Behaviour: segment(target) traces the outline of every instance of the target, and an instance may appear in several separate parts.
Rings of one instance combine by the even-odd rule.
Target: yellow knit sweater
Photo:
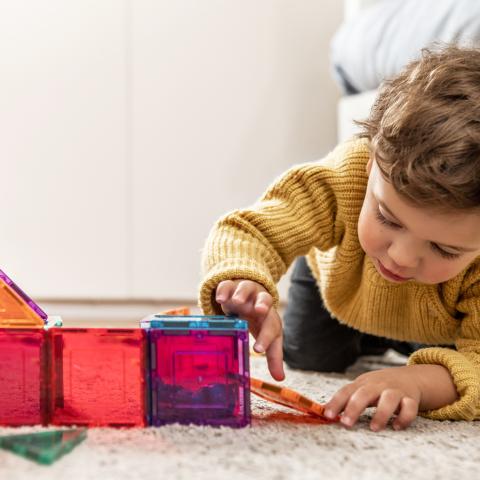
[[[367,185],[366,165],[370,154],[368,141],[356,140],[341,145],[320,162],[305,164],[292,168],[271,186],[259,202],[249,209],[234,211],[219,220],[209,235],[202,259],[205,277],[200,287],[199,304],[206,314],[222,313],[214,299],[216,286],[224,279],[249,279],[261,283],[278,303],[276,284],[296,257],[305,255],[320,288],[323,300],[330,312],[341,322],[362,332],[394,339],[434,345],[451,344],[452,348],[431,347],[422,349],[410,356],[408,364],[440,364],[450,370],[460,398],[452,404],[422,414],[434,419],[480,419],[480,258],[450,281],[436,285],[427,285],[410,281],[398,284],[389,282],[379,275],[371,261],[362,250],[357,236],[357,224]]]

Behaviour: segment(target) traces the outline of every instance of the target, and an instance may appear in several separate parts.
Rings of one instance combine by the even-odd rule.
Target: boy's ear
[[[373,160],[371,157],[368,161],[367,165],[366,166],[366,171],[368,176],[369,176],[372,168]]]

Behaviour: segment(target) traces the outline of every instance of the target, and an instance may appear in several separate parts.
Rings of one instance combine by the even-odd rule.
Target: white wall
[[[328,44],[342,17],[342,3],[332,0],[255,0],[236,2],[221,0],[68,0],[0,0],[0,132],[0,161],[4,174],[3,233],[0,237],[0,265],[33,295],[48,298],[119,298],[194,299],[199,276],[199,253],[212,222],[223,212],[252,203],[275,177],[294,163],[317,158],[334,146],[336,135],[336,103],[339,95],[328,70]]]
[[[57,297],[93,297],[99,292],[106,297],[122,297],[127,295],[127,270],[124,259],[128,241],[127,218],[125,214],[127,206],[126,108],[125,17],[124,4],[111,0],[0,0],[0,165],[2,192],[0,240],[0,266],[34,296]]]

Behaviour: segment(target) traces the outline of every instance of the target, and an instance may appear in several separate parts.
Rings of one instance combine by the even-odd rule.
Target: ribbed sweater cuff
[[[243,260],[244,265],[239,267],[237,262],[225,260],[219,263],[209,271],[200,285],[199,302],[199,306],[205,314],[210,315],[223,313],[219,305],[215,300],[215,291],[219,283],[225,280],[236,280],[241,279],[254,281],[263,285],[272,296],[274,303],[274,307],[278,307],[279,302],[277,289],[275,283],[264,266],[257,263],[252,260],[247,263]]]
[[[461,353],[455,350],[447,348],[425,348],[418,351],[411,355],[408,361],[408,365],[419,364],[436,364],[441,365],[449,370],[460,398],[453,403],[437,409],[421,412],[420,414],[428,418],[439,420],[473,420],[479,417],[480,413],[479,409],[480,393],[480,380],[479,375],[474,365]]]

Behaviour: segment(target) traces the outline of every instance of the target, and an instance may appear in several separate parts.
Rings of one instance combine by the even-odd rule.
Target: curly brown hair
[[[368,118],[364,121],[355,122],[363,128],[359,136],[370,138],[373,155],[384,176],[405,199],[416,205],[451,210],[464,210],[480,208],[480,49],[438,46],[431,49],[424,49],[419,59],[407,65],[400,75],[384,82]]]

